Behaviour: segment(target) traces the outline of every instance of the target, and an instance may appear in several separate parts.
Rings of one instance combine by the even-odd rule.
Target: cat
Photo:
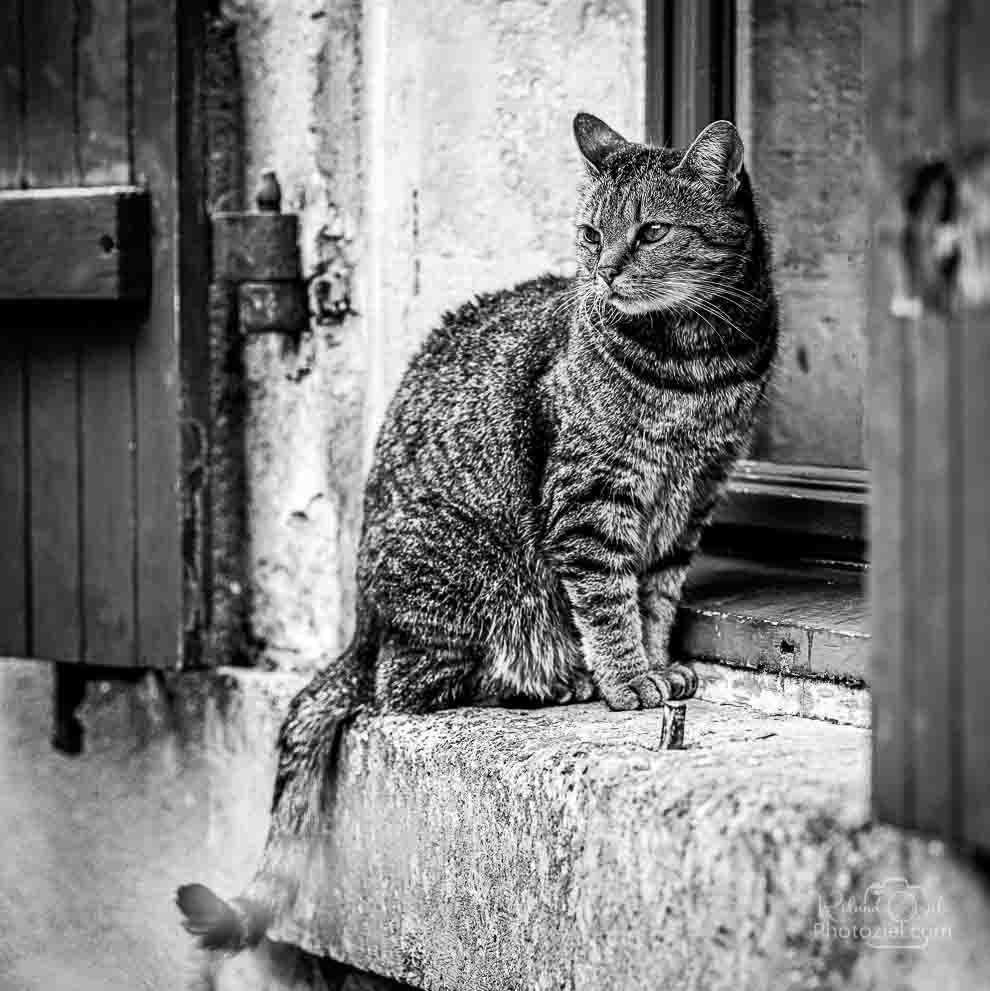
[[[759,221],[738,132],[722,120],[706,127],[685,152],[630,142],[596,117],[580,113],[573,128],[586,169],[576,217],[577,278],[546,277],[478,298],[443,319],[411,362],[388,409],[367,482],[357,576],[356,630],[350,646],[294,698],[281,731],[270,831],[261,867],[244,895],[227,903],[201,884],[184,885],[176,897],[187,929],[204,947],[232,951],[257,943],[279,913],[291,912],[295,879],[306,869],[306,836],[326,826],[332,814],[333,769],[342,729],[359,712],[422,712],[488,700],[553,704],[601,697],[612,709],[648,708],[693,695],[698,682],[691,668],[668,657],[668,640],[687,569],[732,465],[745,452],[776,354],[778,329],[768,239]]]

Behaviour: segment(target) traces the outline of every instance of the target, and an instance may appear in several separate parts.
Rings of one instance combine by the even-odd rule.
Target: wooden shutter
[[[872,228],[869,308],[872,502],[872,568],[874,740],[873,775],[875,812],[885,821],[990,849],[990,665],[986,658],[990,632],[990,304],[990,120],[990,7],[981,0],[942,0],[925,4],[890,0],[869,5],[866,63],[868,73],[870,210]]]
[[[205,447],[205,280],[207,272],[196,95],[203,23],[201,4],[174,0],[96,0],[74,5],[55,0],[0,4],[0,243],[6,258],[0,294],[0,654],[114,666],[172,666],[195,657],[204,616],[203,455]]]

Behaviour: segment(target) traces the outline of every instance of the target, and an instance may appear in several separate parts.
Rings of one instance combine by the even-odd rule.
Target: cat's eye
[[[596,246],[600,244],[601,240],[601,235],[596,229],[588,225],[580,225],[579,231],[583,241],[588,244]]]
[[[640,228],[637,236],[637,240],[645,243],[655,243],[661,240],[668,234],[671,229],[671,225],[660,223],[649,223]]]

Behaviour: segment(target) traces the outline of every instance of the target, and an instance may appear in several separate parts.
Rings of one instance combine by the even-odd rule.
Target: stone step
[[[659,712],[613,713],[598,704],[533,711],[466,709],[421,717],[383,717],[353,726],[342,750],[337,827],[314,850],[293,916],[279,921],[277,938],[419,988],[449,991],[633,991],[665,987],[700,989],[957,988],[985,986],[990,970],[990,899],[982,879],[937,844],[868,823],[868,735],[863,729],[697,701],[689,703],[684,750],[661,750]]]

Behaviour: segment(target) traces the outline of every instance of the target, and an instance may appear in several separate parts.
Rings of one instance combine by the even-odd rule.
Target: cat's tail
[[[176,903],[183,915],[183,926],[204,949],[234,952],[256,945],[273,923],[277,914],[290,911],[318,833],[324,833],[333,814],[337,758],[343,728],[372,696],[378,644],[368,612],[358,606],[358,628],[349,647],[294,698],[281,729],[277,745],[278,761],[269,832],[261,863],[251,883],[241,895],[226,902],[203,884],[188,884],[177,888]]]

